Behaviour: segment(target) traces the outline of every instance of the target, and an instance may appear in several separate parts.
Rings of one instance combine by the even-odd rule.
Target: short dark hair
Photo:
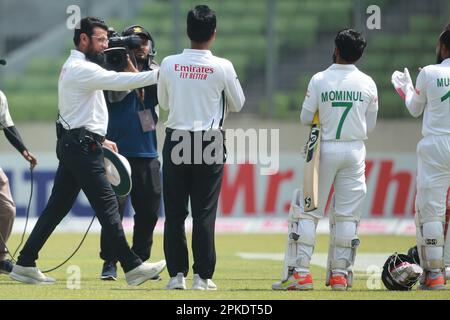
[[[197,5],[196,7],[188,12],[187,19],[187,34],[191,41],[198,42],[205,42],[209,40],[213,34],[216,28],[216,16],[215,12],[206,5]]]
[[[87,34],[90,38],[93,34],[93,30],[96,26],[97,27],[101,28],[107,31],[108,27],[105,22],[101,19],[96,17],[86,17],[82,19],[81,18],[79,28],[75,28],[74,33],[73,41],[74,41],[75,46],[78,46],[80,42],[80,35],[83,33]]]
[[[335,38],[335,45],[340,51],[340,57],[347,62],[355,62],[360,59],[363,53],[367,43],[363,36],[358,32],[352,29],[343,29],[338,32]]]
[[[443,44],[450,52],[450,29],[445,30],[440,36],[439,40],[441,44]]]

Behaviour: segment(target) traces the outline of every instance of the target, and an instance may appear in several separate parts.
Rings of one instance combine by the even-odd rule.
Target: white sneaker
[[[50,277],[45,276],[37,267],[25,267],[15,264],[10,274],[9,274],[11,278],[17,281],[30,284],[53,284],[57,281]]]
[[[186,290],[186,283],[185,278],[183,273],[178,273],[175,277],[171,277],[167,285],[166,284],[166,289],[171,290],[175,289],[182,290]]]
[[[162,260],[155,263],[150,263],[144,262],[140,265],[132,270],[125,273],[125,278],[129,286],[137,286],[152,278],[156,277],[158,275],[164,270],[166,266],[166,260]]]
[[[210,279],[202,279],[198,274],[194,274],[193,281],[192,290],[217,290],[217,287],[215,283]]]

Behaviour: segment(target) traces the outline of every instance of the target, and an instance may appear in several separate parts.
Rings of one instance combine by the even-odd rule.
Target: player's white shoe
[[[15,264],[13,269],[9,275],[12,279],[23,283],[32,284],[53,284],[57,281],[50,277],[45,276],[37,267],[26,267]]]
[[[332,290],[339,291],[344,291],[348,289],[348,284],[346,275],[338,273],[334,274],[332,274],[330,278],[330,285],[332,289]]]
[[[162,260],[155,263],[150,263],[144,262],[140,265],[132,270],[125,273],[125,278],[128,284],[132,286],[137,286],[157,276],[164,270],[166,266],[166,260]]]
[[[175,277],[171,277],[167,285],[166,284],[166,289],[171,290],[186,290],[186,280],[183,273],[179,272]]]
[[[425,278],[419,287],[419,290],[441,290],[445,289],[445,281],[444,274],[441,272],[425,272],[423,276],[425,277]]]
[[[291,276],[289,276],[287,280],[283,281],[279,281],[273,284],[272,285],[272,289],[275,290],[312,290],[313,288],[313,283],[312,276],[310,273],[304,274],[299,273],[295,271],[294,272]]]
[[[217,287],[215,283],[210,279],[202,279],[198,274],[194,274],[193,281],[192,290],[217,290]]]

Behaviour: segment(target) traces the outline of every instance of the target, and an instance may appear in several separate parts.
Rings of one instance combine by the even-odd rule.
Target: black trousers
[[[179,142],[170,140],[174,131],[167,129],[163,152],[163,195],[165,210],[164,243],[164,250],[169,274],[172,278],[178,273],[188,274],[189,266],[188,251],[185,230],[185,220],[189,213],[188,204],[190,199],[193,222],[192,238],[193,266],[194,274],[199,274],[201,278],[206,279],[212,278],[215,268],[216,261],[215,240],[215,223],[223,172],[223,162],[218,164],[193,164],[194,152],[193,143],[191,150],[191,164],[173,162],[171,153],[174,148]],[[201,148],[202,152],[210,143],[204,142]],[[223,140],[219,142],[223,151]]]
[[[123,230],[120,218],[117,199],[113,190],[105,175],[103,152],[101,144],[89,138],[85,138],[80,142],[79,138],[66,132],[57,142],[57,155],[59,162],[51,195],[45,209],[39,218],[24,247],[20,253],[17,263],[22,266],[34,267],[39,252],[53,231],[70,210],[81,188],[85,194],[94,210],[107,238],[115,252],[125,272],[130,271],[142,263],[141,259],[130,249]]]
[[[132,250],[139,256],[142,261],[146,261],[150,258],[153,241],[153,232],[157,222],[161,198],[161,190],[160,171],[161,165],[158,158],[136,158],[126,157],[130,164],[132,175],[132,189],[130,193],[131,203],[135,211],[134,220],[133,241]],[[118,259],[108,241],[104,230],[102,228],[100,243],[101,249],[100,256],[103,260],[115,263]],[[123,197],[118,197],[119,211],[121,219],[123,218],[128,196]]]

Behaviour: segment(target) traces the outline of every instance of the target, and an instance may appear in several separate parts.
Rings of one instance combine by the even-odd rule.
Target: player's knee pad
[[[327,266],[326,286],[330,285],[330,278],[333,271],[346,274],[348,286],[351,287],[353,278],[352,268],[355,260],[357,247],[359,246],[360,241],[357,235],[357,232],[359,220],[353,217],[334,217],[333,214],[330,218],[330,239]]]
[[[427,271],[434,270],[443,270],[445,266],[444,263],[444,224],[438,216],[434,219],[428,219],[420,223],[416,229],[418,251],[422,268]]]
[[[303,206],[303,198],[301,189],[295,189],[294,194],[289,213],[288,222],[288,234],[282,279],[286,280],[296,267],[297,268],[308,270],[312,253],[314,249],[316,228],[318,220],[317,218],[309,214],[304,213]]]
[[[418,189],[418,190],[415,202],[416,216],[417,221],[421,226],[424,222],[435,221],[440,221],[444,222],[445,220],[446,205],[445,200],[445,193],[444,188],[436,187],[422,187]]]

